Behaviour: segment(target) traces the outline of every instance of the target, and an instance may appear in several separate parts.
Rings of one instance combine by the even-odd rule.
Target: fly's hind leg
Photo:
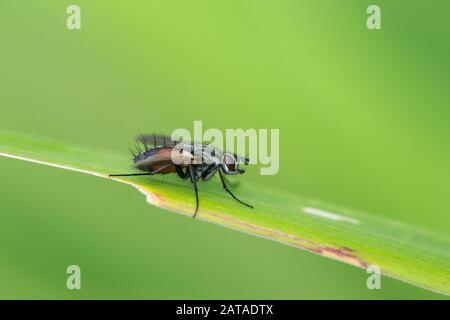
[[[107,175],[110,177],[125,176],[137,176],[150,175],[154,175],[161,172],[162,171],[172,166],[172,164],[168,164],[168,165],[163,166],[151,172],[142,173],[138,173],[120,174],[111,174]]]

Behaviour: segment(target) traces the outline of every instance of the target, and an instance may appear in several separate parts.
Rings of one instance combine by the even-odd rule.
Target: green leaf
[[[449,238],[420,228],[325,203],[265,186],[261,186],[246,182],[236,188],[240,197],[245,201],[255,206],[253,210],[238,204],[221,189],[220,183],[201,184],[200,207],[197,218],[237,230],[277,241],[363,268],[373,265],[378,266],[383,274],[443,294],[450,295],[450,271]],[[0,131],[0,156],[9,157],[81,172],[129,184],[135,187],[145,194],[149,203],[174,212],[192,216],[195,204],[195,200],[191,184],[173,175],[167,176],[110,178],[107,174],[130,172],[130,154],[77,146],[42,138],[5,131]]]

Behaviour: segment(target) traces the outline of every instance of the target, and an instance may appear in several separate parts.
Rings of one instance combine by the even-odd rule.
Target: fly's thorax
[[[171,153],[171,158],[173,163],[178,165],[182,165],[186,166],[192,164],[198,165],[203,164],[211,165],[212,164],[221,164],[221,153],[218,149],[211,145],[207,145],[196,143],[186,143],[182,142],[174,146]]]

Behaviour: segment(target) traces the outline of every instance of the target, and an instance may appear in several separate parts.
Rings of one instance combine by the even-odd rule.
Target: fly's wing
[[[176,164],[186,165],[191,164],[201,164],[205,163],[210,164],[219,164],[222,158],[222,152],[213,145],[211,144],[202,144],[197,142],[183,141],[173,141],[169,136],[158,134],[141,134],[136,137],[136,141],[140,142],[144,148],[144,151],[148,151],[155,148],[163,148],[161,149],[169,148],[173,149],[171,153],[172,157],[178,161]],[[160,154],[147,160],[146,162],[164,161],[167,156],[165,152],[160,152]]]
[[[171,163],[171,154],[172,148],[167,148],[161,147],[163,148],[154,148],[141,154],[139,157],[135,158],[134,166],[138,169],[145,170],[151,170],[155,166],[159,166],[169,164]]]
[[[134,167],[141,170],[148,171],[152,171],[160,167],[168,165],[170,166],[175,165],[186,166],[195,163],[195,157],[189,152],[185,150],[174,148],[176,147],[157,147],[143,153],[141,157],[136,159],[134,163]]]

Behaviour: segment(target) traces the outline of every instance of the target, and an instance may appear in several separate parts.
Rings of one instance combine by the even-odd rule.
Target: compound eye
[[[231,155],[229,154],[225,154],[224,157],[224,162],[229,172],[234,172],[236,169],[236,162],[235,158]]]

